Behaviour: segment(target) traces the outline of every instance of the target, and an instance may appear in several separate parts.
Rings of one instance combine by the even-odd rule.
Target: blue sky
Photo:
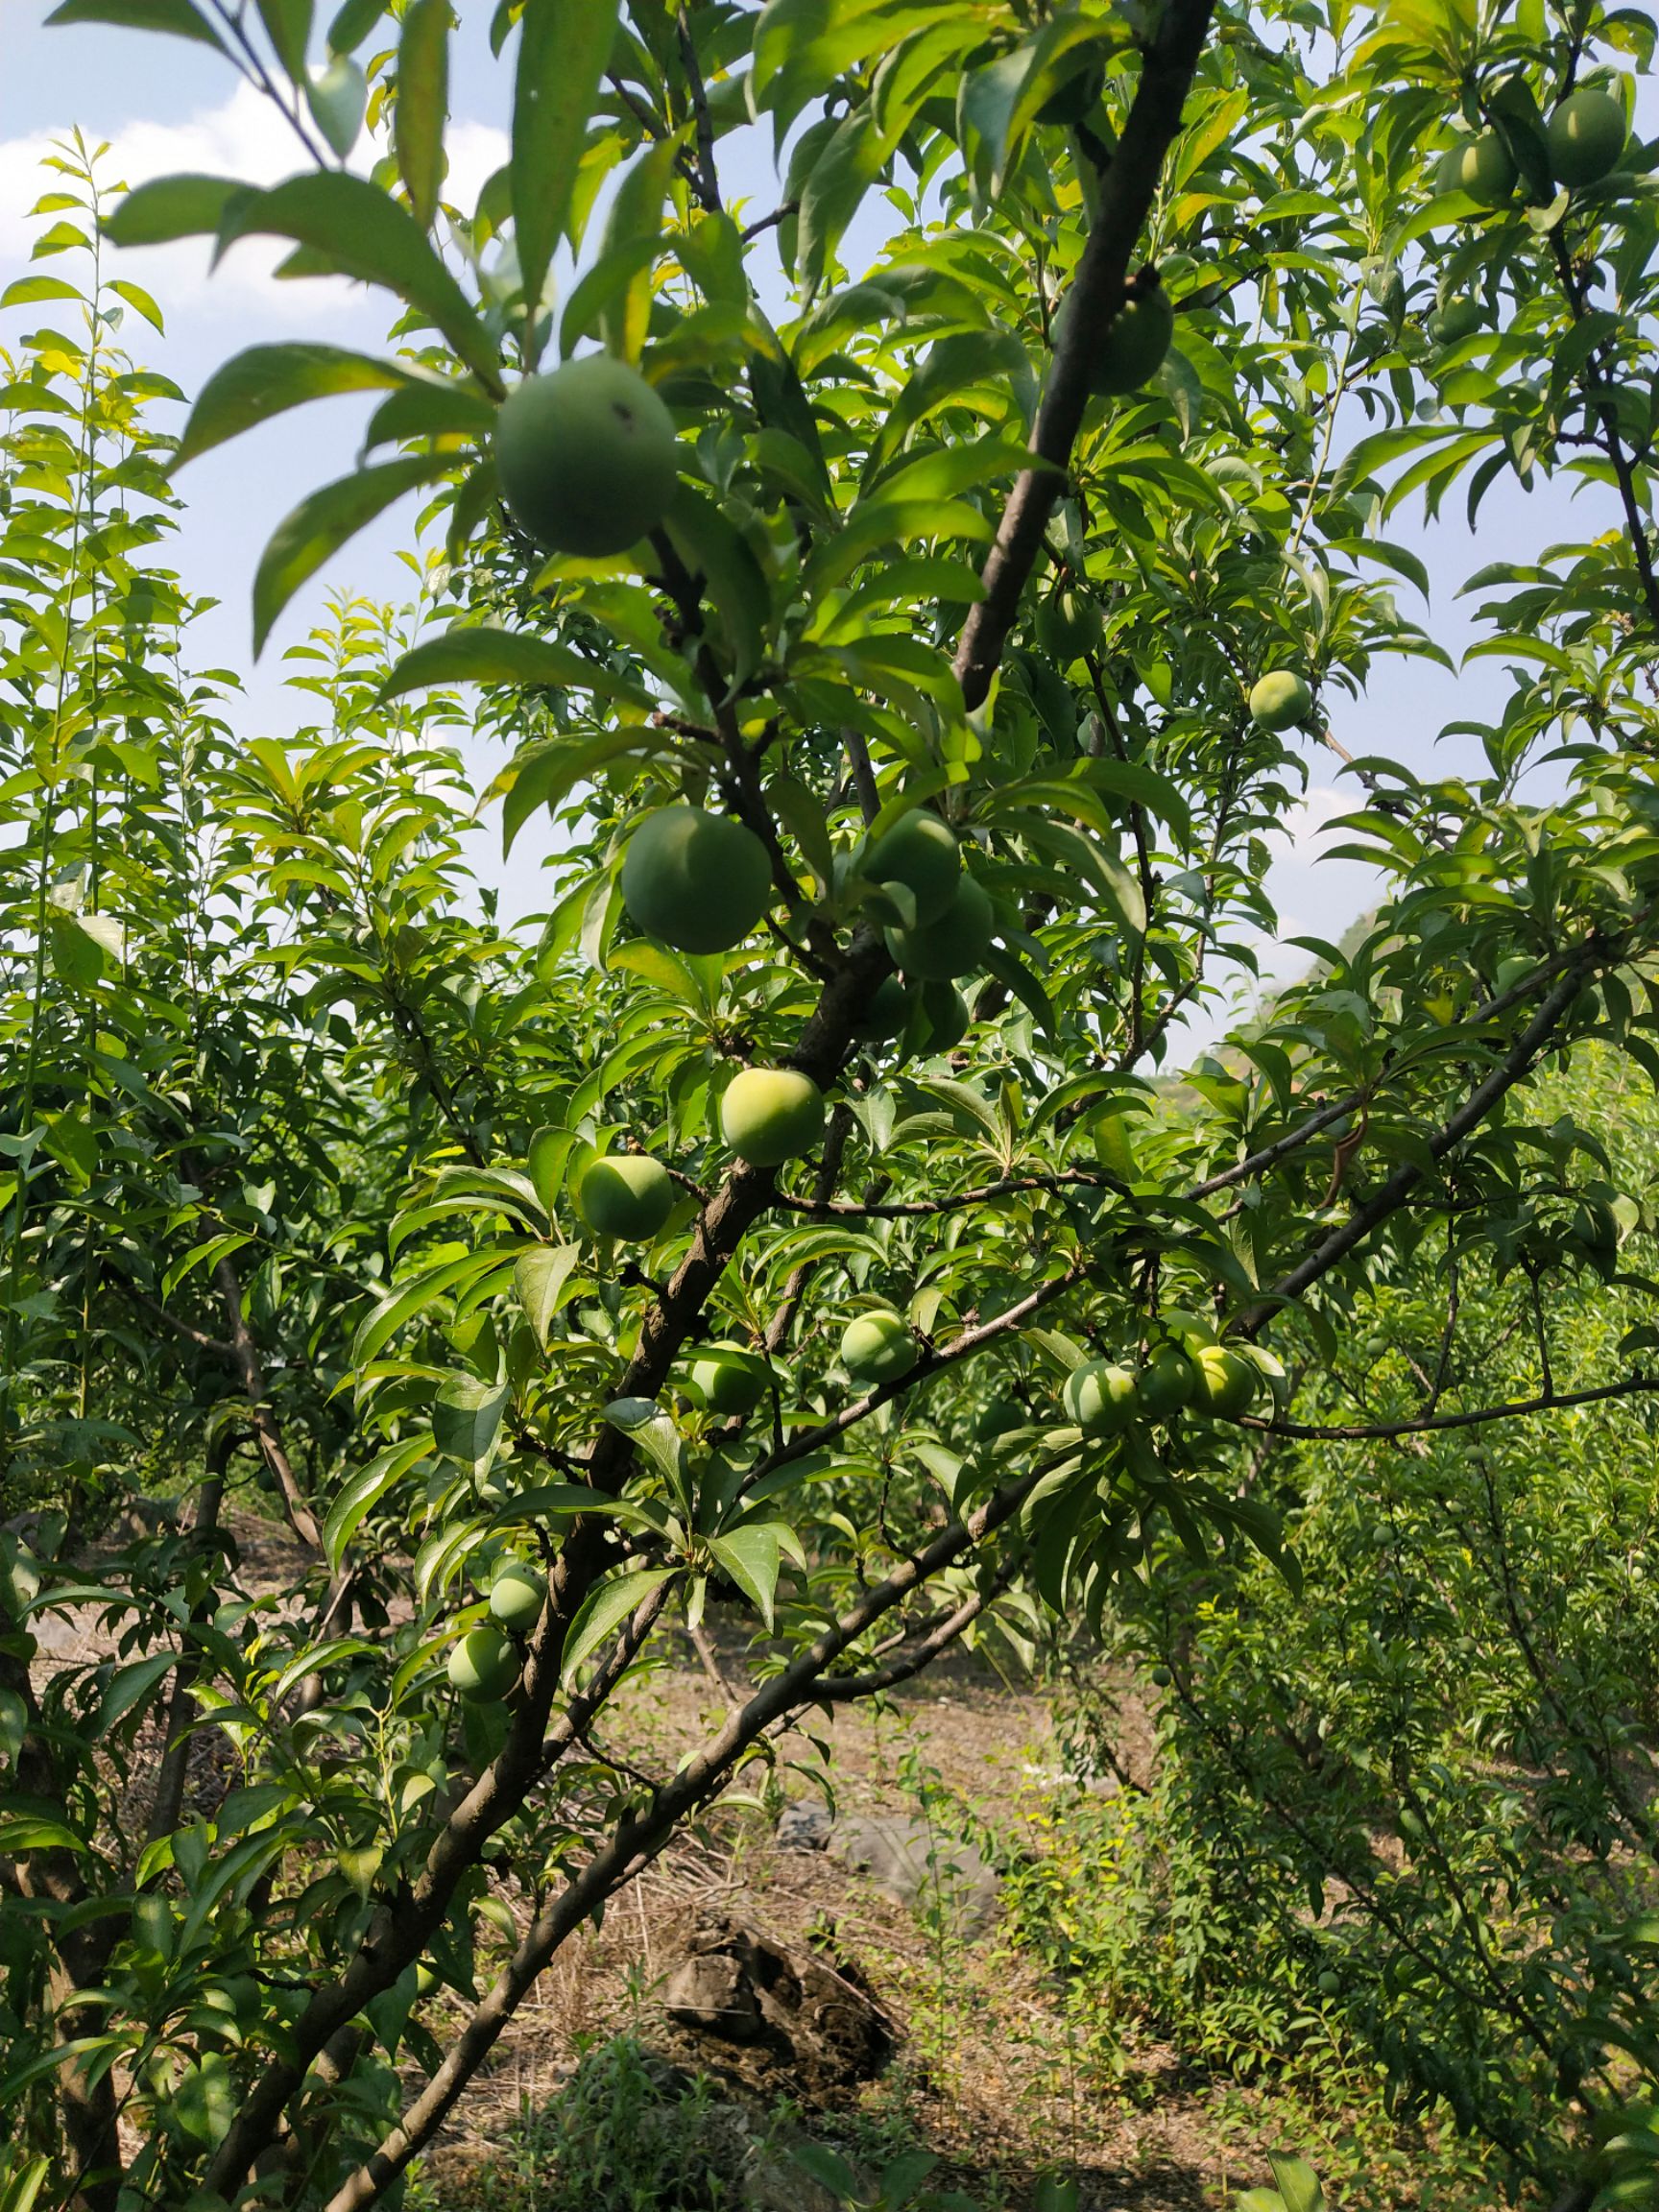
[[[271,181],[299,165],[287,125],[213,53],[180,40],[87,26],[46,30],[51,0],[0,0],[0,289],[27,264],[27,209],[43,187],[36,165],[52,138],[78,125],[89,138],[110,142],[109,174],[131,183],[173,170],[205,170]],[[370,597],[405,598],[409,578],[396,558],[413,521],[400,510],[347,547],[291,606],[257,669],[252,664],[248,595],[259,546],[301,493],[351,468],[364,408],[335,400],[291,415],[196,462],[180,478],[189,516],[174,555],[188,586],[223,602],[199,631],[193,658],[240,670],[248,689],[234,718],[246,734],[285,733],[306,717],[303,699],[282,690],[280,651],[302,637],[332,586]],[[304,335],[375,349],[386,320],[378,298],[334,280],[277,281],[271,273],[276,252],[250,241],[209,276],[200,243],[131,252],[116,258],[160,301],[168,326],[165,338],[130,324],[133,352],[191,393],[228,353],[255,341]],[[1431,533],[1402,516],[1391,534],[1425,556],[1433,588],[1426,626],[1455,655],[1474,636],[1456,589],[1480,563],[1614,523],[1599,491],[1571,506],[1564,485],[1528,495],[1505,477],[1486,499],[1477,539],[1455,512]],[[1383,753],[1429,773],[1460,765],[1468,740],[1437,740],[1446,722],[1478,718],[1503,696],[1503,671],[1485,661],[1455,677],[1426,662],[1386,661],[1363,701],[1330,700],[1334,733],[1353,754]],[[1271,884],[1285,933],[1335,937],[1370,901],[1371,878],[1351,861],[1320,861],[1320,826],[1353,803],[1354,786],[1323,750],[1312,760],[1310,799],[1282,840]],[[489,57],[487,0],[463,0],[452,84],[451,165],[462,203],[504,158],[509,71]],[[504,918],[545,905],[535,841],[522,837],[505,868],[493,831],[475,849],[474,866],[501,888]],[[725,189],[764,212],[780,195],[767,136],[751,131],[721,150]],[[843,252],[851,267],[879,245],[879,210],[868,215]],[[38,309],[0,315],[0,344],[14,340]],[[1293,973],[1303,956],[1275,949],[1271,965]],[[1414,591],[1401,586],[1407,612],[1425,616]],[[479,757],[472,764],[482,778],[496,764]]]

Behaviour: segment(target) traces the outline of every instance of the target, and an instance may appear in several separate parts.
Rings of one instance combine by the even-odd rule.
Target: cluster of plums
[[[1236,1418],[1248,1409],[1262,1385],[1262,1370],[1245,1354],[1220,1343],[1187,1345],[1170,1339],[1153,1349],[1143,1363],[1135,1366],[1100,1359],[1084,1360],[1070,1374],[1063,1392],[1066,1409],[1085,1436],[1097,1440],[1122,1434],[1138,1422],[1166,1423],[1187,1410],[1217,1418]]]
[[[1602,180],[1618,166],[1625,151],[1629,132],[1623,104],[1612,92],[1588,86],[1568,94],[1551,112],[1545,131],[1551,173],[1557,183],[1573,190],[1585,189]],[[1457,140],[1441,158],[1436,181],[1441,192],[1461,191],[1482,207],[1498,207],[1510,202],[1518,182],[1517,169],[1503,137],[1491,126]]]
[[[518,1677],[521,1663],[516,1640],[527,1637],[539,1621],[546,1594],[545,1578],[528,1563],[515,1558],[498,1565],[488,1586],[489,1622],[477,1625],[451,1647],[445,1668],[450,1685],[469,1701],[495,1702],[505,1696]]]

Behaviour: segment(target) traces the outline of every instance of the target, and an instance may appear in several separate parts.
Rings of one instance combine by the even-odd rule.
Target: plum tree
[[[632,1241],[648,1241],[659,1234],[673,1210],[676,1187],[661,1163],[644,1154],[611,1154],[592,1161],[582,1170],[575,1187],[576,1210],[593,1233]]]
[[[1252,720],[1269,731],[1283,731],[1306,720],[1312,708],[1311,693],[1305,680],[1291,670],[1277,670],[1262,676],[1253,686],[1249,698],[1249,709]]]
[[[1548,119],[1547,139],[1551,173],[1557,181],[1576,191],[1599,182],[1619,165],[1628,137],[1623,106],[1616,95],[1597,87],[1580,87],[1557,104]]]
[[[879,1308],[857,1315],[846,1326],[840,1340],[840,1358],[855,1382],[877,1384],[897,1381],[915,1366],[919,1354],[917,1339],[902,1316],[890,1308]]]
[[[658,393],[637,372],[607,355],[595,354],[567,364],[549,374],[527,377],[515,387],[500,410],[493,438],[494,462],[503,498],[516,522],[546,550],[592,559],[621,554],[661,524],[675,490],[679,447],[673,418]]]
[[[945,982],[973,972],[981,965],[992,939],[996,921],[989,895],[973,873],[964,872],[949,903],[933,922],[911,928],[887,931],[887,950],[906,976],[928,982]]]
[[[720,1104],[720,1127],[727,1145],[752,1166],[770,1168],[811,1150],[823,1134],[825,1108],[822,1093],[809,1076],[792,1069],[752,1068],[741,1070],[728,1084]]]
[[[734,1341],[721,1340],[698,1354],[690,1367],[690,1382],[709,1411],[727,1417],[739,1417],[751,1412],[766,1394],[771,1375],[766,1360]]]
[[[451,1687],[466,1700],[481,1703],[497,1702],[505,1697],[517,1680],[520,1670],[518,1658],[509,1638],[496,1626],[479,1624],[451,1647],[446,1663],[446,1674]]]
[[[1007,1657],[1081,1621],[1100,1643],[1250,1548],[1289,1582],[1312,1442],[1336,1491],[1351,1445],[1427,1496],[1430,1460],[1586,1393],[1638,1462],[1650,1415],[1651,1163],[1598,1159],[1570,1088],[1599,1053],[1638,1092],[1659,1071],[1655,467],[1643,408],[1659,285],[1647,189],[1553,191],[1544,118],[1644,51],[1618,12],[1386,11],[1359,34],[1325,0],[1175,0],[1143,10],[514,5],[499,11],[503,159],[469,193],[447,118],[444,0],[324,11],[76,0],[62,20],[237,24],[218,48],[310,164],[276,183],[156,179],[117,201],[60,145],[41,265],[10,293],[0,439],[0,1474],[35,1536],[0,1528],[0,1725],[14,1799],[0,1892],[15,2139],[61,2198],[366,2212],[399,2190],[545,1966],[757,1756],[817,1708],[904,1681],[957,1641]],[[384,348],[269,339],[204,379],[177,445],[186,461],[301,403],[369,394],[359,466],[301,496],[252,570],[256,637],[289,651],[304,709],[274,739],[224,680],[193,673],[193,603],[154,544],[186,520],[133,344],[143,248],[257,236],[384,302]],[[1391,759],[1383,714],[1402,659],[1440,657],[1401,510],[1486,520],[1502,495],[1453,730]],[[731,1709],[669,1773],[625,1769],[613,1706],[720,1594]],[[1310,778],[1338,790],[1373,914],[1298,915],[1318,961],[1228,1012],[1288,925],[1273,876]],[[306,631],[292,595],[407,495],[421,589],[406,612],[342,597]],[[535,1561],[546,1595],[482,1696],[444,1689],[503,1560]],[[380,159],[341,161],[303,90],[337,40],[370,84]],[[250,1609],[221,1515],[249,1487],[291,1537],[293,1586]],[[1596,2062],[1528,2104],[1538,2160],[1481,2200],[1553,2198]],[[929,1350],[873,1393],[837,1346],[902,1284]],[[120,1598],[119,1649],[90,1673],[31,1639],[94,1575]],[[723,151],[746,128],[786,152],[776,203],[742,209]],[[1152,1346],[1123,1435],[1090,1393],[1100,1347]],[[236,2045],[191,1989],[252,1974],[263,2017]],[[165,2091],[211,2056],[217,2135],[185,2138]],[[455,2013],[406,2036],[405,1976],[434,1959]],[[479,853],[483,817],[546,888],[534,915]],[[1228,1626],[1213,1609],[1179,1645],[1176,1716]],[[123,1825],[122,1763],[155,1754],[153,1836]],[[132,1897],[159,1892],[184,1960],[130,1942]],[[1564,1343],[1563,1285],[1629,1304]],[[1392,1306],[1403,1272],[1428,1267],[1440,1303],[1407,1327]],[[1098,101],[1064,134],[1036,118],[1075,76]],[[1489,1262],[1504,1310],[1479,1332],[1464,1290]],[[1525,494],[1572,481],[1585,535]],[[1492,337],[1457,360],[1455,323],[1479,300]],[[1356,1379],[1340,1355],[1378,1333],[1395,1349]],[[763,1345],[775,1393],[725,1351]],[[36,2186],[4,2146],[0,2199]],[[1363,1833],[1334,1796],[1320,1839]],[[487,1879],[515,1932],[479,1922]]]
[[[904,884],[914,901],[914,924],[925,926],[938,921],[951,904],[961,881],[961,856],[957,838],[949,826],[928,808],[914,808],[872,845],[862,860],[862,873],[874,882]]]
[[[1467,137],[1457,139],[1442,156],[1436,175],[1437,189],[1442,192],[1462,191],[1483,207],[1494,208],[1507,204],[1513,197],[1519,178],[1512,156],[1498,130],[1489,127]]]
[[[704,954],[731,950],[754,929],[771,903],[773,892],[771,864],[762,841],[741,823],[688,804],[657,808],[645,816],[627,844],[620,876],[621,896],[629,916],[642,931],[683,950]]]

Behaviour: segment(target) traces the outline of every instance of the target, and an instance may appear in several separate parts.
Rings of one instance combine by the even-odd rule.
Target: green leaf
[[[367,1366],[398,1330],[423,1309],[499,1263],[500,1254],[493,1251],[473,1251],[426,1271],[394,1290],[361,1322],[352,1344],[351,1358],[354,1365]]]
[[[324,1542],[331,1568],[338,1570],[353,1532],[365,1517],[431,1449],[426,1435],[419,1434],[387,1447],[348,1479],[328,1510],[324,1528]]]
[[[471,1375],[455,1377],[439,1393],[433,1407],[433,1435],[439,1451],[476,1474],[483,1470],[493,1455],[512,1391],[506,1384],[487,1384]]]
[[[412,372],[401,364],[321,343],[291,342],[260,345],[244,349],[212,373],[202,387],[183,430],[175,466],[182,464],[288,409],[320,397],[345,393],[404,387],[413,381]]]
[[[526,302],[532,317],[539,304],[555,248],[566,225],[589,121],[616,33],[617,0],[527,0],[521,19],[512,123],[511,193],[517,249]]]
[[[449,0],[412,0],[404,14],[398,48],[396,101],[393,111],[393,142],[398,170],[410,199],[413,214],[422,229],[429,229],[436,216],[445,165],[444,137],[448,109]]]
[[[207,45],[225,55],[229,51],[192,0],[63,0],[46,19],[48,25],[101,24],[112,27],[169,34]]]
[[[602,1419],[629,1437],[669,1483],[678,1480],[684,1450],[673,1424],[652,1399],[625,1398],[610,1402],[602,1410]]]
[[[250,189],[237,180],[192,173],[182,173],[148,181],[130,192],[101,225],[105,236],[121,247],[166,243],[187,236],[218,234],[230,204]]]
[[[710,498],[682,478],[664,527],[678,553],[712,601],[721,617],[732,661],[727,697],[733,696],[761,663],[771,618],[771,591],[765,576],[747,540]]]
[[[560,1303],[560,1293],[581,1256],[581,1246],[574,1244],[539,1246],[522,1254],[515,1267],[515,1284],[518,1299],[543,1349],[548,1343],[552,1323]]]
[[[18,1816],[0,1820],[0,1852],[11,1854],[36,1850],[63,1850],[84,1855],[89,1848],[85,1841],[61,1822],[44,1817]]]
[[[652,292],[649,271],[661,244],[663,207],[677,150],[673,139],[663,139],[651,146],[628,170],[617,188],[606,226],[600,257],[576,289],[592,295],[606,349],[623,360],[637,363],[646,338]],[[567,354],[570,349],[574,293],[561,327],[561,349]]]
[[[631,1617],[641,1602],[674,1576],[678,1569],[637,1569],[601,1583],[589,1595],[572,1623],[564,1650],[562,1669],[564,1678],[568,1680],[583,1661]]]
[[[709,1552],[757,1607],[769,1633],[773,1626],[776,1591],[781,1570],[781,1549],[779,1523],[751,1524],[709,1540]]]
[[[138,285],[125,279],[111,279],[108,288],[137,312],[158,331],[164,334],[165,326],[161,309],[151,294]]]
[[[257,0],[258,12],[274,49],[290,80],[297,84],[303,79],[314,0]]]
[[[654,704],[645,693],[606,668],[559,644],[538,637],[483,626],[459,626],[413,649],[395,664],[379,694],[384,701],[427,685],[467,682],[585,690],[633,704],[644,712]]]
[[[280,524],[264,550],[256,572],[253,592],[254,654],[259,655],[276,618],[294,593],[328,558],[376,516],[407,493],[447,473],[453,463],[447,455],[403,458],[360,470],[314,493]]]
[[[216,260],[239,238],[259,234],[282,236],[313,251],[329,270],[391,290],[436,327],[494,396],[502,392],[497,349],[416,218],[369,181],[343,170],[301,175],[266,191],[250,192],[228,206],[219,232]]]
[[[46,276],[33,276],[16,279],[0,294],[0,309],[50,301],[82,301],[84,296],[79,287],[64,279]]]
[[[89,1731],[92,1740],[104,1739],[129,1712],[148,1698],[178,1664],[178,1653],[168,1650],[119,1668],[107,1686]]]
[[[1269,2152],[1269,2163],[1286,2212],[1323,2212],[1324,2200],[1321,2185],[1311,2168],[1298,2156],[1283,2152]]]
[[[330,53],[343,56],[351,54],[389,12],[390,0],[344,0],[329,27],[326,43]]]

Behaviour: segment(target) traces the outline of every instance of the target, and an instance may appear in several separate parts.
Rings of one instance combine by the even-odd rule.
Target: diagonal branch
[[[1056,503],[1090,393],[1090,371],[1116,313],[1124,301],[1130,260],[1154,199],[1166,151],[1182,127],[1182,111],[1210,27],[1214,0],[1169,0],[1143,58],[1139,85],[1101,187],[1099,209],[1081,257],[1031,443],[1042,463],[1019,476],[981,576],[985,595],[969,613],[953,663],[970,712],[984,702]]]

